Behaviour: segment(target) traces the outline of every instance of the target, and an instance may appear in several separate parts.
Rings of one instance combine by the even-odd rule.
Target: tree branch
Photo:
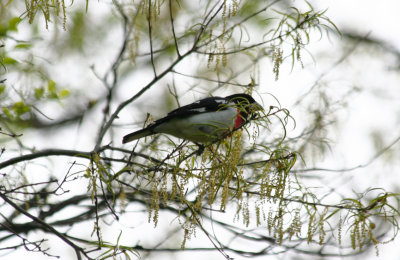
[[[62,240],[67,244],[73,248],[76,254],[78,260],[82,260],[81,253],[85,255],[87,255],[86,254],[83,249],[78,246],[72,242],[59,232],[51,226],[46,223],[40,219],[32,215],[17,205],[12,201],[5,195],[2,193],[0,193],[0,197],[8,204],[21,213],[34,221],[39,224],[46,230],[50,231],[50,232],[58,237]]]
[[[38,151],[33,153],[20,156],[13,158],[10,159],[4,162],[0,163],[0,169],[16,164],[20,162],[27,161],[43,157],[54,156],[64,156],[77,157],[81,158],[90,159],[92,153],[88,152],[74,150],[54,149],[44,149],[46,150]]]

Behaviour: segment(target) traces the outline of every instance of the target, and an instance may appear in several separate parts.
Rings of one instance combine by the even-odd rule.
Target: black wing
[[[188,116],[202,113],[216,111],[226,109],[226,105],[230,102],[226,98],[220,97],[209,97],[197,101],[193,103],[183,106],[169,112],[166,116],[155,121],[147,127],[150,129],[154,128],[157,126],[174,118],[183,118]]]
[[[185,117],[190,115],[202,113],[215,111],[219,110],[224,109],[223,107],[230,102],[226,99],[221,97],[207,97],[209,98],[202,99],[193,103],[180,107],[168,113],[167,117]]]

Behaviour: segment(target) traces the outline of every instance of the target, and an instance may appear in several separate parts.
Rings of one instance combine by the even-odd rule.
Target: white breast
[[[228,107],[227,109],[214,112],[202,113],[190,116],[186,118],[179,118],[173,119],[168,122],[163,123],[155,128],[154,131],[158,133],[163,133],[172,135],[176,137],[200,143],[212,142],[220,137],[230,129],[233,129],[238,110],[234,107]]]

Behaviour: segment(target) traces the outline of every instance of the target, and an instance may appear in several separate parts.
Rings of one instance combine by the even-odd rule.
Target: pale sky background
[[[328,74],[324,80],[333,81],[332,85],[340,89],[341,84],[352,84],[359,81],[360,86],[369,85],[360,96],[355,96],[348,113],[342,115],[339,121],[340,131],[332,135],[334,142],[334,150],[332,157],[320,162],[320,166],[335,168],[338,162],[341,167],[345,166],[350,167],[365,163],[375,153],[371,150],[370,133],[371,129],[387,128],[387,134],[384,141],[388,143],[400,134],[400,120],[399,116],[400,100],[400,78],[399,73],[386,73],[382,67],[376,62],[370,63],[371,59],[350,58],[346,65],[353,67],[356,74],[347,75],[346,67],[338,67]],[[370,33],[371,37],[385,40],[400,51],[400,1],[391,0],[386,1],[326,0],[324,1],[309,1],[318,9],[328,9],[326,15],[341,29],[352,29],[364,34]],[[278,81],[270,78],[271,74],[261,77],[261,85],[268,86],[267,91],[275,94],[283,106],[289,108],[296,98],[296,94],[301,94],[309,87],[320,73],[329,69],[331,65],[330,60],[335,60],[339,57],[333,53],[322,58],[317,58],[314,67],[310,61],[304,70],[298,68],[291,72],[283,70]],[[388,188],[399,187],[400,168],[399,164],[387,166],[379,163],[364,171],[382,175],[381,179],[369,176],[356,176],[350,180],[355,190],[373,186],[384,186]],[[375,257],[374,252],[354,258],[363,260],[376,259],[394,260],[399,259],[400,251],[400,237],[396,240],[387,245],[380,245],[380,257]],[[308,48],[311,53],[316,56],[327,49],[341,50],[338,45],[341,39],[333,36],[331,41],[326,39],[313,44]],[[20,249],[19,253],[1,259],[43,259],[40,254],[27,253]],[[177,254],[178,258],[153,257],[152,259],[189,259],[204,259],[205,254],[193,253],[195,254]],[[67,252],[61,259],[71,259],[71,249],[61,245],[60,250]],[[155,235],[162,234],[162,225],[169,225],[161,221],[159,230],[147,230]],[[132,220],[122,217],[120,226],[133,225]],[[287,259],[283,256],[275,256],[258,258],[256,259]],[[90,12],[94,12],[98,2],[90,1]],[[383,101],[376,101],[374,96],[381,92]],[[214,257],[208,259],[223,259],[218,253],[212,253]],[[291,111],[294,117],[302,111]],[[148,219],[134,220],[139,223]],[[308,259],[304,255],[298,259]],[[157,104],[157,98],[152,101]],[[238,256],[234,259],[243,259]],[[209,246],[207,241],[204,246]],[[265,63],[266,67],[271,66]],[[138,232],[139,228],[133,231]]]

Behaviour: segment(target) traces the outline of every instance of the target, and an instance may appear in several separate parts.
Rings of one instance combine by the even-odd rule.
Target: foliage
[[[143,112],[140,101],[158,93],[167,93],[166,102],[180,104],[192,93],[219,95],[234,92],[244,92],[266,98],[260,80],[260,68],[263,61],[270,62],[275,80],[280,80],[282,66],[303,67],[303,53],[313,40],[339,31],[322,10],[317,10],[307,1],[304,8],[289,6],[283,1],[204,1],[196,2],[167,0],[113,1],[106,13],[96,20],[88,1],[82,6],[75,2],[30,0],[24,4],[14,1],[1,5],[0,37],[2,70],[0,92],[2,107],[0,115],[2,151],[0,196],[4,202],[1,207],[0,242],[12,241],[12,247],[53,256],[58,253],[45,247],[46,241],[30,235],[41,231],[57,237],[73,250],[77,259],[135,258],[147,252],[197,250],[215,250],[229,260],[231,255],[254,256],[296,252],[318,256],[349,255],[361,253],[374,246],[393,240],[398,233],[399,195],[375,187],[359,193],[341,193],[334,189],[326,190],[303,180],[302,173],[314,170],[301,168],[308,158],[309,144],[323,147],[327,140],[324,134],[327,112],[321,108],[316,111],[314,120],[297,136],[287,136],[296,121],[294,116],[271,94],[269,105],[248,124],[228,137],[202,149],[193,143],[159,135],[121,149],[122,125],[133,120],[132,111]],[[147,219],[153,228],[162,230],[169,213],[173,215],[171,222],[177,229],[167,229],[168,238],[179,234],[179,241],[164,246],[139,241],[135,244],[127,238],[132,230],[118,226],[126,216],[132,219]],[[92,227],[91,236],[81,235],[79,228],[89,223]],[[204,248],[195,245],[203,234],[211,246]],[[107,43],[114,58],[105,69],[102,53],[110,61]],[[111,230],[119,230],[114,243],[107,232]],[[35,144],[31,144],[29,134],[40,136]],[[22,38],[21,30],[29,32],[30,37]],[[61,155],[68,160],[52,159]],[[48,44],[45,52],[41,52],[44,43]],[[85,63],[89,56],[94,65]],[[38,176],[45,168],[47,175]],[[75,132],[67,137],[63,132]]]

